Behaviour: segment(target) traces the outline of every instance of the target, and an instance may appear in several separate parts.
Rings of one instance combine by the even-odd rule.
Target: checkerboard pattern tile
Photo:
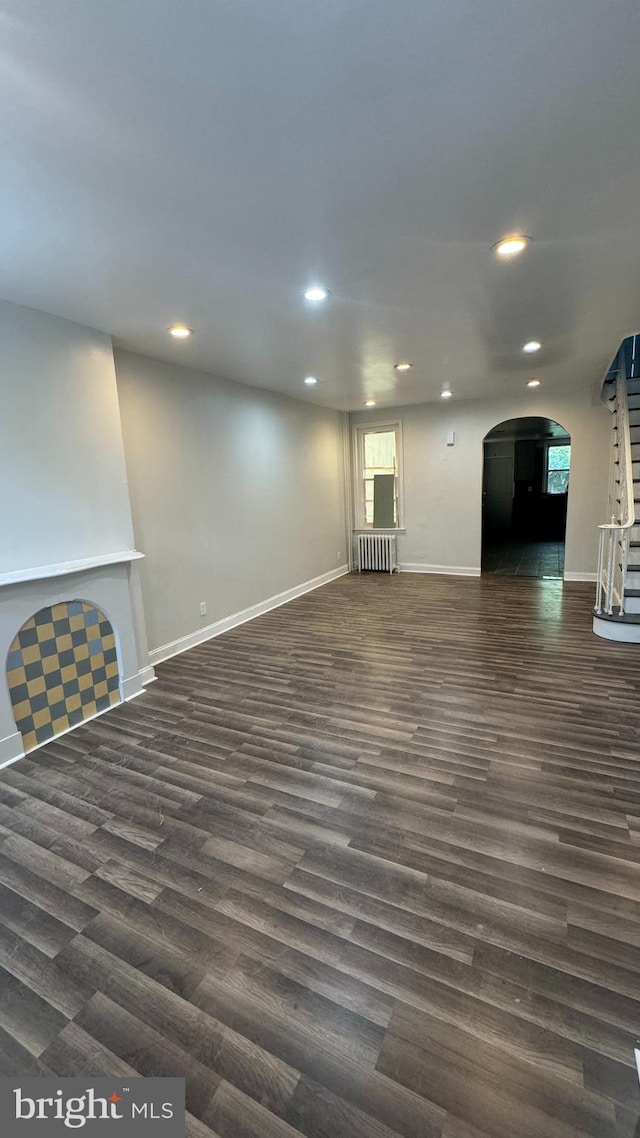
[[[100,610],[83,601],[73,600],[40,610],[24,624],[12,643],[7,660],[7,679],[17,727],[22,736],[25,752],[119,701],[119,674],[114,632],[110,622]]]

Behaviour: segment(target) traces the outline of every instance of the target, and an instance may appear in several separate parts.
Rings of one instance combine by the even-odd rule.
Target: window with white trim
[[[561,494],[566,493],[568,489],[571,455],[571,446],[569,442],[547,443],[546,456],[545,489],[547,494]]]
[[[402,456],[402,438],[401,423],[397,421],[391,423],[369,424],[354,428],[354,471],[355,525],[357,529],[394,529],[402,526],[401,474]]]

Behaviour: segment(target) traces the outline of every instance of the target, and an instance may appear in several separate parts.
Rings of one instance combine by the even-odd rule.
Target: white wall
[[[0,342],[3,346],[0,379],[0,573],[80,559],[132,548],[133,539],[111,343],[108,336],[35,310],[0,301]]]
[[[146,556],[140,570],[151,653],[209,625],[347,564],[343,482],[343,422],[342,415],[260,390],[220,380],[206,374],[117,350],[115,358],[136,542]],[[207,616],[200,616],[199,602],[207,603]]]
[[[403,566],[441,567],[479,571],[481,556],[481,502],[484,435],[496,424],[518,416],[544,415],[561,423],[572,437],[572,463],[568,503],[565,574],[587,575],[595,573],[597,565],[598,524],[606,521],[610,435],[610,415],[604,407],[592,403],[592,390],[581,389],[573,393],[550,394],[542,391],[494,400],[472,400],[410,406],[371,415],[359,412],[351,416],[353,424],[398,419],[403,421],[404,449],[404,489],[406,534],[398,536],[398,557]],[[446,447],[446,435],[455,431],[455,447]]]

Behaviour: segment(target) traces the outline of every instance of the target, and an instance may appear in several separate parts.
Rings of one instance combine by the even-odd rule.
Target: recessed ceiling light
[[[531,354],[537,352],[542,346],[540,342],[536,340],[531,340],[524,344],[522,349],[524,353]]]
[[[328,289],[319,285],[313,285],[306,289],[304,293],[304,296],[307,301],[318,303],[327,299],[330,294]]]
[[[539,387],[541,383],[540,379],[533,378],[527,382],[527,387],[534,388]]]
[[[500,240],[492,246],[492,250],[500,257],[504,259],[508,259],[518,255],[530,244],[532,238],[519,234],[513,234]]]
[[[307,376],[304,380],[304,384],[308,386],[313,386],[317,384],[317,378],[313,376]]]
[[[376,401],[374,400],[368,400],[364,402],[365,407],[372,407],[376,405]]]
[[[193,334],[193,330],[186,325],[177,323],[170,326],[168,330],[171,336],[177,339],[184,339],[188,338]]]
[[[440,397],[444,399],[448,399],[452,397],[452,391],[447,389],[442,391],[441,390]]]
[[[400,372],[408,371],[412,368],[413,364],[408,361],[402,361],[394,364],[394,369]]]

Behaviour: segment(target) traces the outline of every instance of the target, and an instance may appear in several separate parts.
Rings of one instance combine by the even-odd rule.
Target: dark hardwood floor
[[[640,1032],[640,650],[599,640],[591,633],[592,586],[538,580],[354,574],[164,664],[148,693],[0,772],[0,1066],[2,1074],[186,1075],[190,1138],[487,1138],[632,1138],[640,1112],[632,1045]]]

